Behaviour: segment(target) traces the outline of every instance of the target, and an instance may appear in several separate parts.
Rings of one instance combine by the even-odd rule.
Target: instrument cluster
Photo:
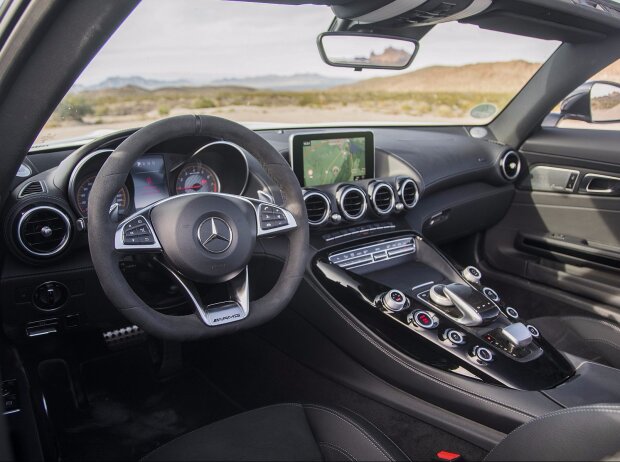
[[[119,216],[126,216],[157,201],[173,195],[206,192],[222,192],[232,194],[244,194],[249,175],[247,152],[237,145],[224,141],[216,141],[202,147],[192,154],[150,152],[146,153],[135,162],[125,183],[110,206],[117,204]],[[72,173],[69,183],[68,192],[70,201],[77,214],[83,217],[88,216],[88,200],[98,172],[113,150],[96,150],[80,161]]]

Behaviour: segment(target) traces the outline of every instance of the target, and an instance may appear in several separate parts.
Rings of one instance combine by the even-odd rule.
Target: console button
[[[519,314],[517,310],[515,308],[511,307],[507,307],[505,310],[506,314],[510,317],[514,319],[518,319],[519,318]]]
[[[448,307],[453,305],[453,304],[449,297],[444,293],[445,286],[441,284],[436,284],[431,287],[430,292],[430,297],[433,302],[440,306]]]
[[[433,329],[437,327],[439,323],[437,316],[433,313],[429,311],[423,310],[418,310],[413,313],[411,319],[416,325],[420,327],[428,330]]]
[[[450,341],[453,345],[462,345],[466,343],[465,337],[464,333],[455,329],[448,329],[444,334],[445,338]]]
[[[473,350],[471,356],[476,359],[485,364],[493,361],[494,356],[492,352],[488,348],[480,346],[476,346]]]
[[[469,266],[462,270],[462,275],[466,281],[473,283],[479,283],[482,276],[481,272],[476,267],[472,266]]]
[[[494,302],[498,302],[500,299],[499,295],[492,288],[486,287],[485,286],[482,291],[487,298]]]
[[[382,300],[384,307],[392,312],[396,312],[400,311],[405,308],[407,304],[407,300],[404,294],[397,290],[391,290],[383,295]]]
[[[533,337],[538,338],[540,337],[540,333],[538,329],[532,325],[528,325],[527,328]]]

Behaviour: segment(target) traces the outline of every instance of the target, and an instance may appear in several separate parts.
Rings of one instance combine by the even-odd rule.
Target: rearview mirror
[[[612,82],[596,81],[591,81],[581,86],[567,97],[561,104],[561,116],[566,119],[580,120],[591,123],[605,123],[620,122],[620,84]]]
[[[388,69],[399,70],[407,68],[412,62],[418,50],[418,42],[414,40],[408,40],[400,37],[384,36],[369,34],[342,32],[328,32],[318,35],[317,42],[319,51],[324,62],[329,65],[339,67],[349,67],[359,71],[364,68],[377,69]]]

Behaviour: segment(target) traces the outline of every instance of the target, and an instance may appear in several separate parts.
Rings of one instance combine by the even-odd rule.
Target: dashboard
[[[452,240],[493,225],[500,219],[512,199],[514,175],[504,169],[515,162],[505,162],[509,157],[519,163],[518,155],[509,147],[473,138],[456,127],[439,129],[381,128],[359,130],[325,129],[266,130],[257,132],[289,162],[303,189],[313,245],[322,246],[374,232],[389,231],[397,221],[437,242]],[[14,183],[12,196],[4,211],[6,245],[14,256],[30,265],[51,264],[89,246],[86,234],[89,197],[97,174],[105,161],[132,131],[108,135],[80,149],[56,149],[29,154]],[[192,137],[170,140],[153,147],[136,161],[109,209],[119,220],[159,200],[176,195],[201,192],[219,192],[266,200],[282,206],[281,192],[252,154],[225,140]]]

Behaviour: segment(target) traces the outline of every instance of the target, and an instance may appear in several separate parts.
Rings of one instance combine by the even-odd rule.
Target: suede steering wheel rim
[[[299,182],[282,156],[263,138],[240,124],[214,116],[184,115],[160,120],[144,127],[125,139],[109,157],[97,175],[89,198],[88,209],[88,234],[91,257],[102,287],[109,299],[126,318],[153,336],[173,340],[193,340],[226,334],[263,324],[281,312],[291,299],[303,278],[308,252],[309,233],[305,206]],[[247,301],[246,313],[235,321],[220,323],[224,317],[197,307],[197,313],[177,316],[163,314],[147,305],[132,289],[121,272],[119,262],[133,248],[118,242],[131,226],[124,220],[120,225],[112,220],[109,209],[117,192],[124,184],[134,162],[150,148],[167,140],[186,136],[205,136],[237,144],[255,157],[281,190],[284,203],[280,206],[240,197],[214,193],[201,193],[176,196],[158,202],[132,215],[146,218],[157,243],[163,264],[186,290],[188,281],[209,282],[239,281],[247,271],[247,263],[252,254],[256,237],[262,234],[283,234],[288,238],[289,248],[283,269],[274,287],[259,300]],[[265,210],[284,214],[288,223],[283,228],[266,231],[260,221]],[[208,246],[218,245],[226,250],[212,249]],[[228,309],[217,307],[222,314]],[[188,293],[193,300],[191,288]]]

